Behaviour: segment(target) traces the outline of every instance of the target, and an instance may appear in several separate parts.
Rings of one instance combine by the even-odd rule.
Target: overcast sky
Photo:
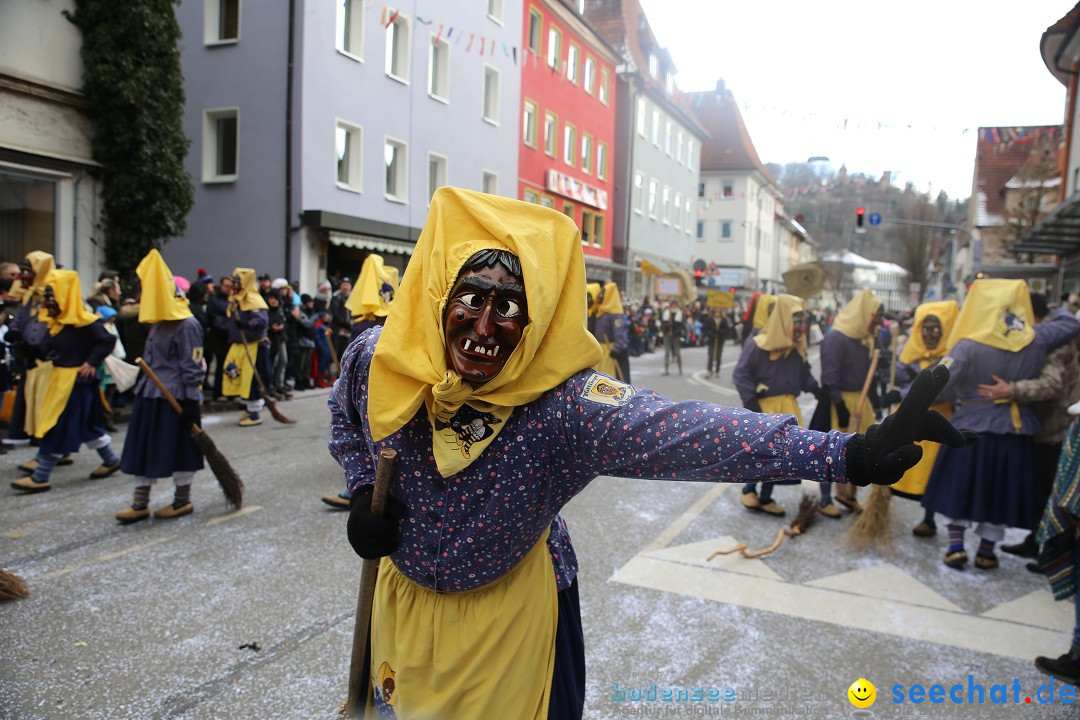
[[[896,182],[913,182],[922,191],[943,189],[954,199],[970,196],[977,127],[1062,124],[1066,90],[1047,70],[1040,55],[1040,35],[1074,6],[1076,0],[1028,0],[1018,3],[981,0],[907,0],[890,4],[861,0],[640,0],[659,43],[669,50],[678,69],[677,84],[683,91],[712,89],[722,77],[738,102],[754,144],[763,162],[805,162],[810,156],[827,156],[831,167],[877,176],[890,169]]]

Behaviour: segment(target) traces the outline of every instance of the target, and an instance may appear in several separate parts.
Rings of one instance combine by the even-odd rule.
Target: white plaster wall
[[[74,0],[4,0],[0,5],[0,72],[42,84],[74,90],[82,86],[82,65],[80,57],[81,35],[77,28],[62,15],[63,11],[74,12]]]

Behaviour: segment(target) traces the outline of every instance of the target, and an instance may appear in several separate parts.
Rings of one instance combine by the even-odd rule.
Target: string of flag
[[[493,56],[499,50],[517,66],[520,48],[516,45],[499,41],[495,38],[457,26],[439,23],[434,19],[416,15],[414,19],[418,25],[439,27],[432,38],[432,44],[439,44],[445,41],[459,47],[465,41],[464,51],[471,53],[475,50],[479,56]],[[400,10],[389,5],[382,4],[380,16],[380,23],[386,30],[399,18]],[[531,52],[524,55],[532,55],[533,67],[537,64],[536,55]],[[372,1],[366,9],[371,10],[375,5]]]

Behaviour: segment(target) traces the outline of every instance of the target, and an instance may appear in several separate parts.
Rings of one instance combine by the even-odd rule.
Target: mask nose
[[[490,300],[484,302],[478,314],[474,325],[474,329],[478,336],[482,338],[488,338],[492,337],[495,331],[494,303]]]

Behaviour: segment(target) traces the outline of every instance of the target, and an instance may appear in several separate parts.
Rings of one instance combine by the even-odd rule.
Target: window
[[[649,75],[654,79],[658,79],[659,69],[658,59],[655,54],[649,53],[648,63]]]
[[[732,221],[721,221],[721,238],[730,240],[732,236]]]
[[[668,73],[665,77],[665,88],[668,95],[674,95],[674,74]]]
[[[592,172],[593,148],[593,137],[583,133],[581,145],[581,168],[583,172],[588,174]]]
[[[652,117],[651,136],[652,142],[656,147],[660,147],[660,114],[658,110],[654,108],[652,111]]]
[[[680,128],[677,133],[676,150],[676,161],[680,164],[684,164],[683,158],[685,142],[685,134]]]
[[[384,147],[385,177],[385,194],[387,199],[403,203],[407,201],[408,194],[407,175],[407,147],[404,142],[387,138]]]
[[[704,182],[699,182],[698,187],[698,197],[701,198],[705,197],[705,190],[706,186]]]
[[[525,100],[524,105],[522,135],[524,143],[528,146],[533,148],[537,148],[537,120],[538,110],[535,102],[529,100]]]
[[[673,225],[676,230],[681,229],[682,205],[682,197],[680,193],[675,193],[674,198],[674,206]]]
[[[575,209],[574,205],[568,202],[564,202],[562,211],[564,215],[568,217],[573,220],[575,217]]]
[[[671,224],[671,191],[669,187],[665,186],[662,190],[661,213],[661,219],[664,224]]]
[[[561,33],[554,25],[550,25],[548,33],[547,60],[548,66],[556,71],[560,71],[561,51]]]
[[[554,205],[553,198],[545,195],[540,197],[540,204],[545,207],[553,209]]]
[[[642,138],[646,137],[647,129],[648,105],[646,99],[643,97],[639,97],[637,101],[637,132]]]
[[[583,244],[590,243],[594,247],[599,248],[603,246],[604,234],[603,215],[589,211],[583,210],[582,214],[581,235]]]
[[[689,234],[693,217],[691,201],[688,197],[685,201],[685,219],[684,226],[688,234]]]
[[[386,44],[385,71],[388,76],[407,84],[409,75],[410,41],[410,22],[408,18],[399,14],[386,29]]]
[[[603,143],[598,143],[597,147],[596,170],[597,177],[602,180],[606,180],[608,176],[607,171],[607,146]]]
[[[672,124],[669,120],[665,120],[664,127],[664,145],[666,154],[670,157],[673,153],[673,129]]]
[[[231,182],[236,180],[238,175],[238,108],[224,108],[204,111],[203,132],[203,182]]]
[[[583,15],[585,14],[585,0],[577,0],[577,8],[578,14]]]
[[[204,44],[229,44],[237,42],[239,38],[240,10],[240,0],[205,0],[204,9]]]
[[[501,24],[503,19],[503,4],[502,0],[488,0],[487,5],[487,13],[489,18]]]
[[[338,121],[336,125],[335,140],[336,162],[336,182],[339,187],[359,192],[362,188],[362,128],[344,122]]]
[[[364,18],[364,9],[362,0],[336,0],[336,50],[361,59],[363,54]]]
[[[433,153],[429,153],[428,174],[428,191],[429,201],[437,189],[447,184],[447,161],[446,157]]]
[[[528,30],[528,50],[538,57],[541,53],[542,31],[542,27],[543,15],[537,10],[531,7],[529,11]]]
[[[695,147],[694,141],[691,138],[687,143],[686,165],[688,169],[692,170],[694,169],[695,155],[694,157]]]
[[[498,194],[498,179],[497,174],[487,171],[482,171],[482,192],[490,194]]]
[[[595,74],[595,60],[591,57],[587,56],[583,66],[583,86],[586,92],[591,95],[594,94]]]
[[[704,223],[700,221],[698,223],[697,221],[696,236],[697,239],[704,239]]]
[[[722,180],[722,196],[725,198],[731,198],[734,196],[733,187],[733,181],[729,180]]]
[[[598,98],[600,102],[606,105],[609,103],[609,95],[610,75],[609,71],[606,67],[601,69],[600,76],[600,83],[598,91]]]
[[[497,126],[499,118],[499,104],[500,76],[498,70],[489,66],[485,66],[484,73],[483,100],[483,119]]]
[[[656,215],[657,201],[657,192],[658,184],[655,178],[651,178],[649,182],[648,197],[648,213],[649,217],[655,219]]]
[[[538,197],[537,193],[531,190],[525,190],[523,194],[523,199],[525,202],[536,203],[538,202]]]
[[[634,178],[633,199],[633,207],[635,212],[639,214],[643,213],[643,197],[644,175],[640,172],[635,172]]]
[[[576,128],[567,122],[564,127],[563,159],[566,164],[572,166],[575,164],[576,137]]]
[[[557,118],[552,112],[545,112],[544,129],[544,152],[551,157],[555,157],[557,150]]]
[[[574,84],[578,84],[579,80],[580,50],[575,44],[571,43],[569,47],[567,58],[567,77],[570,82]]]
[[[63,203],[58,203],[61,181],[55,177],[0,173],[0,250],[5,258],[22,258],[27,253],[34,250],[43,250],[55,254],[57,249],[57,231],[63,221],[61,217]]]
[[[429,59],[428,90],[429,96],[439,100],[449,101],[450,49],[450,45],[447,40],[439,38],[433,33],[429,47]]]

